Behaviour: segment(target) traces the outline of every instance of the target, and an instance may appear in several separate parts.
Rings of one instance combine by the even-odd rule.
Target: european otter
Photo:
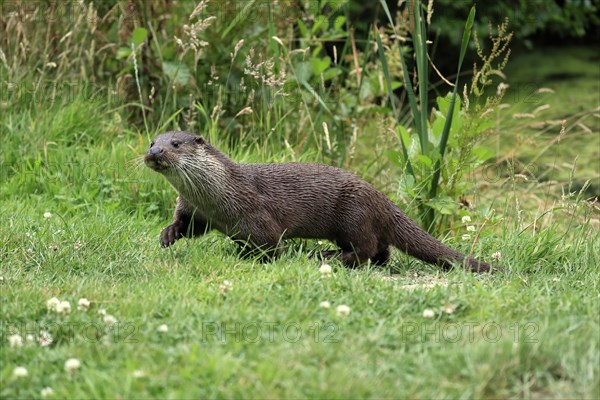
[[[251,248],[265,251],[270,255],[281,253],[281,240],[288,238],[328,239],[341,247],[341,252],[328,252],[328,256],[340,253],[342,262],[348,266],[354,266],[371,260],[374,264],[385,264],[390,258],[390,244],[421,260],[448,268],[455,263],[465,262],[470,271],[484,272],[493,270],[489,264],[473,259],[465,260],[465,256],[439,242],[408,217],[384,195],[355,175],[342,169],[315,163],[288,163],[248,164],[236,163],[207,143],[203,138],[184,132],[161,133],[152,143],[144,159],[147,166],[163,175],[179,193],[173,223],[160,232],[161,247],[168,247],[184,236],[191,237],[200,235],[209,229],[216,229]]]

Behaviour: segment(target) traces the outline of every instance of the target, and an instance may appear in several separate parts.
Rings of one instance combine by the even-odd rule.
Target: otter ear
[[[195,137],[195,142],[200,145],[201,145],[205,144],[205,140],[201,137],[197,137],[196,139]]]

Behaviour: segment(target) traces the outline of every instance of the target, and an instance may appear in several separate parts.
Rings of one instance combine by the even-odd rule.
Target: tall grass
[[[408,71],[402,47],[399,47],[400,58],[402,66],[404,86],[408,95],[409,104],[415,127],[415,133],[419,139],[421,160],[426,159],[429,164],[436,164],[425,173],[429,182],[428,176],[432,174],[429,184],[430,188],[427,195],[419,199],[418,205],[423,215],[423,223],[430,230],[434,229],[435,209],[427,206],[428,200],[436,198],[440,182],[442,163],[443,163],[454,112],[461,69],[465,54],[467,50],[475,16],[475,7],[471,9],[465,25],[461,46],[455,83],[440,140],[437,146],[433,145],[430,140],[430,128],[428,120],[429,110],[428,94],[430,86],[428,64],[428,42],[423,7],[420,1],[411,1],[409,7],[410,16],[414,19],[413,47],[417,70],[420,107],[417,103],[414,89]],[[388,85],[388,96],[397,119],[399,119],[391,86],[391,78],[388,71],[386,58],[380,36],[378,32],[377,38],[379,53]],[[415,180],[419,179],[412,166],[406,149],[409,144],[405,137],[401,137],[401,144],[407,170]],[[392,27],[396,36],[398,35],[394,22],[385,1],[381,0],[381,4]]]

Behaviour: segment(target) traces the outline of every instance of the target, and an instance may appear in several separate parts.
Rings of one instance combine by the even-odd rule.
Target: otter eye
[[[171,145],[176,148],[178,148],[181,143],[181,142],[177,140],[173,140],[172,142],[171,140]]]
[[[150,148],[154,147],[155,143],[153,140],[150,144]]]

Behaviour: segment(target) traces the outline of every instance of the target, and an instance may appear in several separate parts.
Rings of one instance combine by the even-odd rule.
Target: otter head
[[[151,142],[150,147],[144,158],[145,164],[150,168],[163,174],[168,174],[176,172],[180,168],[181,162],[197,153],[198,146],[206,144],[203,138],[185,132],[175,131],[170,131],[162,134],[158,136]]]
[[[219,194],[227,174],[225,165],[232,162],[211,146],[201,137],[184,132],[172,131],[161,134],[155,138],[144,158],[145,164],[150,168],[162,174],[180,194],[189,200],[193,200],[197,203],[207,203],[206,199]]]

